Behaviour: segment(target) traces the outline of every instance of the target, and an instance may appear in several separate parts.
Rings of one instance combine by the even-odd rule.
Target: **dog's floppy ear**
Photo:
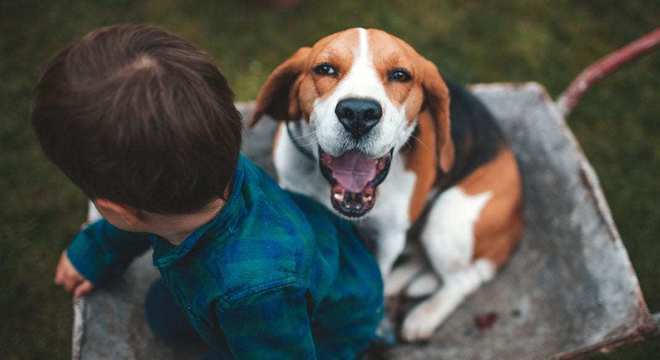
[[[260,119],[264,114],[268,115],[277,120],[285,120],[296,119],[300,117],[300,110],[298,105],[294,98],[296,94],[298,83],[296,80],[303,69],[311,48],[307,47],[301,48],[288,59],[281,64],[270,74],[265,83],[261,88],[257,97],[255,109],[248,126],[253,127]]]
[[[454,145],[451,136],[451,128],[449,106],[450,101],[448,89],[436,66],[431,62],[421,57],[421,73],[423,77],[422,84],[424,91],[425,103],[425,107],[428,108],[433,118],[436,136],[436,146],[438,153],[439,165],[443,172],[447,173],[452,167],[454,163]]]

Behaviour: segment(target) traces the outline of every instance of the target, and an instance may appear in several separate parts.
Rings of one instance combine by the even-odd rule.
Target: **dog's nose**
[[[380,120],[382,116],[382,109],[379,103],[370,99],[348,98],[338,102],[335,111],[339,121],[347,131],[357,138],[361,137],[374,127]]]

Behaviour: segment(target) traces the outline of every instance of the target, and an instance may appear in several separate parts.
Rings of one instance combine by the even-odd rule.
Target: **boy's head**
[[[198,212],[215,199],[222,198],[235,173],[241,140],[241,117],[233,104],[233,94],[224,78],[208,55],[181,38],[154,27],[138,25],[118,25],[95,30],[61,51],[46,68],[37,86],[32,118],[33,125],[46,155],[77,185],[92,199],[103,199],[140,210],[164,214],[182,214]]]

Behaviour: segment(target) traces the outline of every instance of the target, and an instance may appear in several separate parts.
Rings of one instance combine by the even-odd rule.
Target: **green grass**
[[[49,2],[45,1],[1,2],[0,7],[0,187],[0,318],[0,359],[61,359],[70,357],[71,310],[70,297],[52,284],[53,270],[59,254],[77,229],[85,214],[85,198],[41,155],[29,124],[30,95],[42,64],[67,42],[98,26],[124,22],[145,22],[161,25],[188,38],[209,51],[216,58],[240,100],[252,99],[271,69],[300,46],[310,44],[322,36],[352,26],[379,27],[400,36],[438,64],[445,74],[463,82],[538,81],[555,97],[579,71],[599,57],[660,25],[660,2],[652,0],[631,2],[609,1],[413,1],[303,1],[299,8],[289,11],[268,10],[255,1],[150,1],[141,6],[126,0],[105,0],[92,3],[83,1]],[[568,121],[600,176],[606,194],[652,311],[660,311],[660,242],[656,241],[660,231],[660,187],[657,180],[660,176],[660,52],[639,61],[602,82],[588,94]],[[647,359],[660,352],[660,342],[656,340],[624,349],[606,357],[612,359]]]

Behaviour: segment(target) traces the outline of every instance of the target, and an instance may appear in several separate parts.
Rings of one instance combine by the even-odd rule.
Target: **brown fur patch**
[[[521,179],[515,157],[510,149],[505,148],[491,161],[480,167],[458,184],[467,195],[474,195],[486,192],[491,192],[492,196],[481,212],[477,221],[474,226],[475,241],[473,259],[484,258],[491,260],[498,268],[507,260],[521,236],[523,227],[521,209],[522,202]]]
[[[418,124],[419,128],[419,136],[414,139],[414,148],[406,155],[405,162],[406,169],[413,171],[416,175],[415,184],[409,206],[409,216],[411,223],[414,223],[420,216],[426,204],[429,195],[435,183],[437,174],[436,167],[437,162],[435,149],[436,143],[436,138],[434,134],[434,126],[432,123],[433,119],[428,112],[421,112],[419,116]]]
[[[307,68],[305,74],[299,78],[299,89],[295,100],[299,103],[300,108],[305,119],[309,119],[315,101],[329,96],[339,83],[349,73],[354,58],[357,54],[359,42],[359,35],[357,29],[350,29],[322,39],[314,45],[309,56]],[[313,73],[313,68],[318,65],[324,63],[330,64],[336,69],[338,73],[336,77],[326,76],[321,76]]]
[[[446,173],[453,167],[454,161],[454,145],[451,136],[450,114],[449,105],[450,101],[448,89],[442,77],[434,64],[420,56],[419,60],[420,64],[419,67],[422,78],[422,85],[424,92],[425,103],[433,117],[435,121],[435,132],[437,139],[438,159],[440,168]]]
[[[308,119],[314,102],[317,98],[328,96],[342,78],[350,69],[359,42],[357,29],[350,29],[345,31],[330,35],[318,41],[312,48],[303,47],[277,67],[270,75],[261,89],[257,97],[255,112],[249,126],[254,126],[263,114],[267,114],[277,120],[299,120],[301,116]],[[320,63],[327,63],[333,65],[338,71],[338,77],[320,76],[313,73],[313,68]]]
[[[436,142],[437,160],[440,167],[444,172],[448,172],[454,164],[454,146],[451,137],[451,130],[449,115],[449,93],[443,79],[435,65],[416,52],[410,45],[395,37],[380,30],[369,29],[369,41],[372,60],[377,71],[382,80],[389,98],[396,104],[404,104],[406,111],[407,120],[411,123],[424,108],[428,109],[434,120],[434,132],[436,136]],[[389,72],[397,67],[407,70],[411,75],[412,79],[408,82],[388,81]]]
[[[420,88],[419,81],[413,80],[406,82],[389,81],[389,73],[395,69],[403,69],[410,73],[413,79],[415,79],[415,60],[418,55],[411,52],[396,41],[394,37],[380,30],[370,29],[368,32],[368,41],[370,53],[374,68],[384,87],[389,98],[394,104],[399,105],[405,104],[407,108],[411,108],[414,113],[409,116],[407,120],[412,121],[421,108],[421,101],[417,104],[412,104],[408,103],[410,99],[411,92],[415,87]],[[412,95],[418,95],[419,91],[415,91]]]
[[[299,108],[296,102],[291,101],[292,95],[296,93],[297,89],[294,85],[299,84],[299,75],[304,71],[306,62],[311,49],[304,46],[288,59],[277,67],[269,76],[265,83],[260,90],[255,103],[255,110],[249,123],[250,127],[254,126],[264,114],[268,115],[277,120],[296,119],[299,115]]]
[[[449,93],[443,79],[435,65],[418,54],[410,45],[395,37],[380,30],[368,29],[368,36],[370,53],[374,66],[383,83],[389,98],[396,104],[404,104],[406,111],[407,120],[412,123],[425,104],[434,120],[434,132],[436,136],[436,142],[437,160],[441,169],[445,172],[449,171],[453,165],[454,159],[454,146],[451,137],[451,130],[449,115]],[[397,67],[407,70],[411,75],[412,79],[408,82],[388,81],[389,72]]]

